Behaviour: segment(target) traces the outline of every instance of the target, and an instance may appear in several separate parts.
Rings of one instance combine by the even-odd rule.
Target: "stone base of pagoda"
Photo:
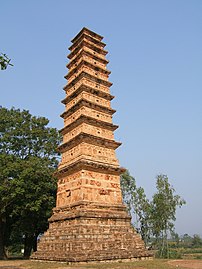
[[[93,205],[91,210],[89,206],[85,211],[79,207],[67,212],[56,209],[50,220],[49,228],[40,240],[38,244],[38,250],[33,254],[31,258],[37,260],[59,261],[72,263],[75,262],[80,263],[78,262],[125,260],[131,260],[148,258],[152,256],[150,252],[146,250],[143,242],[139,234],[135,231],[131,225],[131,219],[127,214],[124,206],[109,207],[107,211],[105,206],[97,206]]]

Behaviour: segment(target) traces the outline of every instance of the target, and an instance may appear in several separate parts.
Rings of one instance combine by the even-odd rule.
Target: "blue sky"
[[[52,127],[63,128],[63,123],[59,115],[65,110],[60,101],[65,97],[62,88],[66,83],[65,79],[68,49],[71,44],[70,40],[85,26],[104,36],[104,41],[109,52],[107,58],[110,62],[107,68],[112,71],[110,79],[113,84],[110,92],[116,96],[111,106],[117,110],[113,122],[121,127],[116,131],[116,140],[123,142],[117,153],[121,166],[128,168],[130,172],[136,179],[138,185],[144,187],[148,197],[152,197],[155,190],[155,176],[160,173],[167,174],[177,193],[181,195],[188,203],[177,212],[176,231],[180,234],[202,234],[202,89],[202,0],[197,0],[131,0],[73,1],[31,0],[5,1],[1,0],[1,22],[0,51],[8,54],[15,66],[0,72],[0,105],[10,108],[14,106],[22,109],[28,109],[33,115],[44,116],[48,118]]]

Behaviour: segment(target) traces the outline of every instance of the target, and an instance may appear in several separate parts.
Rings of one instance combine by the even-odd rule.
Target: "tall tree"
[[[158,247],[159,251],[158,253],[159,257],[169,258],[168,237],[169,234],[174,231],[174,222],[176,219],[176,211],[177,207],[181,207],[185,202],[180,196],[175,194],[175,190],[170,184],[166,175],[158,175],[156,183],[157,192],[153,196],[152,202],[151,203],[152,211],[151,215],[152,231],[156,239],[156,243]]]
[[[29,256],[32,248],[36,243],[37,236],[46,229],[47,223],[47,219],[54,204],[56,185],[56,181],[53,175],[58,162],[58,158],[57,147],[60,142],[60,136],[58,132],[55,128],[51,128],[47,126],[49,122],[46,118],[33,116],[26,110],[21,111],[15,108],[9,109],[1,107],[0,110],[0,258],[6,258],[5,251],[6,239],[5,241],[6,228],[8,229],[6,222],[7,218],[15,219],[15,224],[9,221],[18,231],[22,233],[25,239],[25,256]]]
[[[6,254],[5,249],[6,240],[5,236],[8,232],[7,218],[11,212],[11,209],[15,204],[16,199],[23,195],[22,189],[21,186],[22,183],[18,176],[22,168],[20,160],[14,156],[9,155],[1,153],[0,156],[0,259],[4,259],[6,258]]]
[[[147,244],[152,234],[154,236],[156,245],[159,251],[158,253],[160,257],[169,257],[168,240],[168,235],[174,232],[174,222],[176,219],[176,211],[177,207],[181,207],[185,202],[180,196],[175,194],[175,190],[170,184],[166,175],[158,175],[156,183],[157,192],[153,196],[152,200],[150,202],[147,198],[143,188],[141,187],[137,187],[135,179],[130,174],[126,169],[125,173],[121,175],[121,186],[123,197],[124,202],[127,206],[128,210],[135,220],[133,224],[140,233],[146,245]]]
[[[37,238],[39,234],[43,233],[48,227],[47,222],[48,217],[51,215],[51,209],[55,206],[56,190],[56,179],[52,175],[55,170],[54,168],[50,167],[48,161],[40,158],[31,156],[31,157],[23,162],[23,168],[19,176],[21,181],[23,182],[22,188],[23,190],[23,198],[19,199],[16,204],[12,212],[12,216],[13,216],[15,220],[14,225],[15,231],[23,235],[24,241],[24,257],[27,258],[30,256],[32,248],[35,252],[36,248]]]
[[[136,201],[136,208],[135,212],[136,212],[139,224],[139,227],[142,238],[144,241],[146,245],[147,245],[151,235],[151,223],[150,225],[151,217],[151,204],[146,195],[143,188],[142,187],[138,187],[140,188],[137,188]]]
[[[123,199],[124,202],[127,207],[128,212],[132,215],[135,211],[134,206],[135,208],[135,200],[136,192],[137,188],[135,178],[131,176],[128,170],[126,170],[121,176],[120,181],[122,193]]]
[[[121,176],[121,186],[123,198],[123,200],[127,207],[129,212],[133,217],[134,221],[133,224],[137,230],[138,231],[139,231],[145,243],[146,245],[150,236],[150,211],[151,213],[150,203],[146,196],[146,195],[143,188],[141,187],[137,188],[135,178],[131,176],[128,170],[126,170]]]

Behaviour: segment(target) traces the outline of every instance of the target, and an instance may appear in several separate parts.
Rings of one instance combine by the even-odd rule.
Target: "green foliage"
[[[175,189],[169,184],[167,175],[158,175],[156,183],[157,193],[154,194],[151,204],[152,208],[151,220],[152,228],[152,232],[156,239],[156,243],[159,249],[158,256],[161,258],[169,258],[168,235],[174,231],[174,222],[176,219],[176,211],[177,207],[181,207],[185,202],[179,195],[175,195]]]
[[[191,247],[193,238],[189,235],[187,233],[185,234],[181,237],[181,245],[186,248],[189,247]]]
[[[158,258],[162,258],[177,259],[182,259],[182,252],[181,254],[180,250],[173,249],[169,249],[168,247],[168,249],[164,248],[163,250],[159,248],[155,254],[155,257]]]
[[[172,246],[170,241],[171,248],[172,247],[179,247],[180,243],[180,238],[177,232],[176,234],[175,231],[172,231],[171,234],[172,242]]]
[[[184,247],[180,248],[182,249],[183,254],[194,254],[199,253],[200,254],[201,253],[202,255],[202,247],[197,248],[199,247],[190,247],[192,248],[188,247],[190,248]]]
[[[9,59],[7,55],[2,53],[0,55],[0,70],[4,70],[7,69],[8,65],[12,66],[14,65],[10,63],[11,59]]]
[[[184,236],[179,237],[178,234],[176,237],[176,234],[172,234],[172,238],[170,239],[169,240],[169,258],[179,258],[181,257],[185,259],[200,259],[201,256],[202,258],[202,245],[200,245],[201,239],[199,235],[194,235],[193,237],[187,234],[182,235]],[[176,253],[176,255],[173,255],[173,253]]]
[[[179,244],[179,237],[174,231],[174,222],[176,218],[176,211],[177,207],[181,207],[185,202],[180,196],[175,194],[175,190],[170,184],[166,175],[158,175],[156,183],[157,192],[153,196],[151,201],[148,200],[142,187],[137,188],[135,180],[127,170],[121,177],[121,186],[123,197],[124,202],[127,206],[128,210],[132,215],[136,217],[136,221],[134,226],[140,231],[142,237],[147,245],[150,239],[151,235],[155,237],[154,238],[153,243],[158,250],[157,252],[157,256],[163,258],[167,258],[172,256],[177,258],[180,254],[170,250],[168,243],[168,235],[172,234],[175,238],[177,240],[177,244]]]
[[[124,174],[121,175],[121,186],[124,203],[125,203],[127,207],[130,214],[135,216],[136,220],[135,224],[134,225],[141,235],[144,241],[146,245],[148,241],[150,236],[150,230],[149,226],[150,212],[151,210],[149,201],[146,197],[144,190],[142,187],[137,188],[135,180],[130,174],[128,170],[126,170]]]
[[[60,136],[57,130],[47,126],[49,122],[45,117],[35,117],[25,110],[21,111],[13,108],[9,110],[1,107],[0,110],[0,197],[0,219],[6,229],[2,232],[7,239],[2,243],[9,245],[12,243],[12,238],[16,238],[19,234],[25,238],[25,242],[29,237],[29,244],[33,244],[39,234],[46,230],[47,226],[47,220],[55,203],[56,189],[56,180],[53,175],[58,163],[58,158],[57,147],[60,142]],[[0,237],[0,258],[1,256],[1,239]],[[31,250],[29,245],[28,257]]]
[[[123,199],[125,204],[126,204],[128,211],[130,214],[134,213],[135,209],[135,203],[136,197],[135,199],[137,187],[136,185],[135,178],[133,178],[130,174],[128,170],[126,170],[121,176],[120,180],[122,193]]]
[[[182,254],[179,250],[169,249],[169,258],[172,259],[182,259]],[[167,254],[168,253],[165,253],[165,257]]]
[[[51,166],[56,160],[57,153],[56,152],[60,137],[56,129],[47,127],[49,120],[43,117],[38,117],[32,116],[29,112],[25,110],[21,111],[13,108],[9,110],[5,108],[1,107],[0,110],[0,142],[1,148],[0,153],[3,153],[16,156],[22,159],[28,158],[30,156],[35,156],[41,158],[47,158],[52,161]]]
[[[192,244],[193,247],[201,247],[202,245],[202,240],[199,235],[195,234],[193,237]]]

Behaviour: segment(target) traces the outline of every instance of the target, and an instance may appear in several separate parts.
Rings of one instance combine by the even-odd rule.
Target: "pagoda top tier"
[[[81,36],[85,34],[86,35],[88,35],[98,40],[99,41],[101,41],[103,38],[104,37],[92,31],[85,27],[83,27],[81,31],[70,41],[73,43],[75,43]]]
[[[81,42],[85,40],[85,41],[89,42],[94,45],[100,47],[98,48],[102,49],[107,45],[104,43],[100,41],[104,38],[103,37],[84,27],[71,42],[73,43],[69,48],[70,51],[74,50],[74,48],[78,46]]]

